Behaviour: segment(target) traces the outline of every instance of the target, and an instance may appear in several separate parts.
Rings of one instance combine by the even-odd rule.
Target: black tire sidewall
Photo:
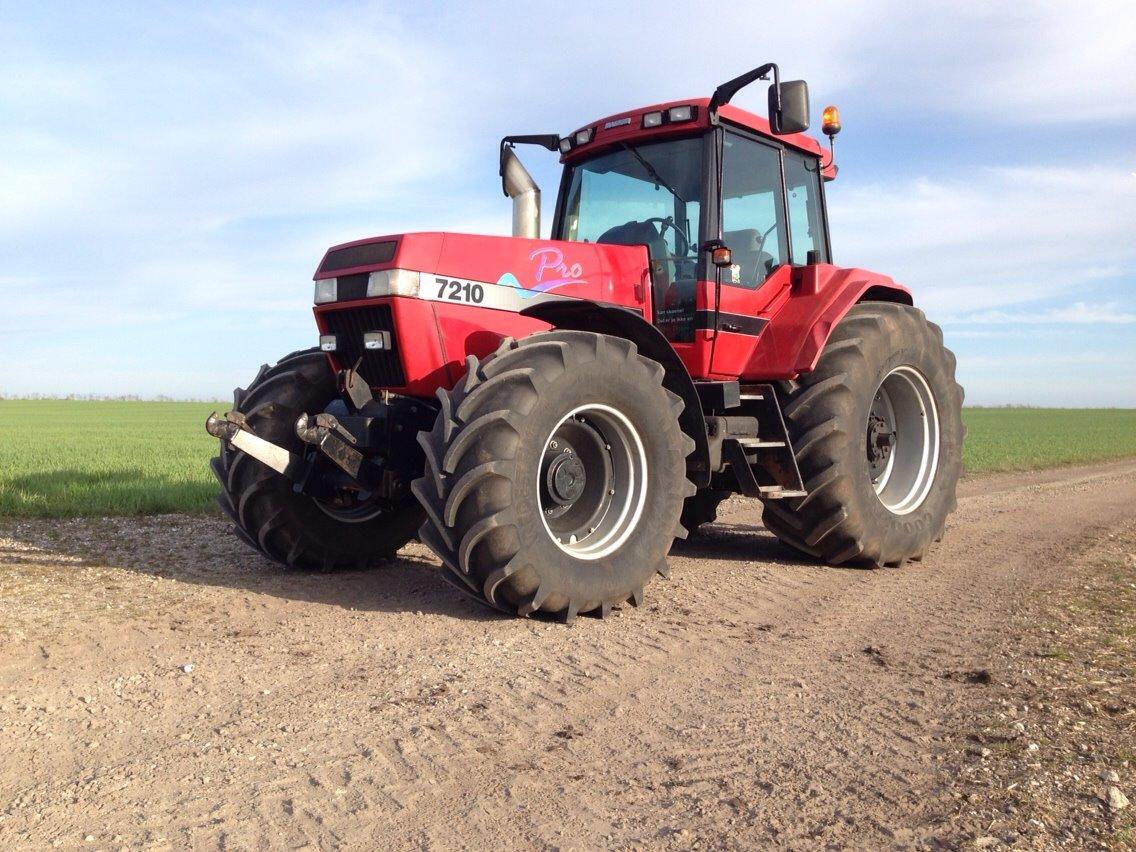
[[[291,548],[299,543],[301,558],[295,567],[318,569],[367,566],[391,557],[393,552],[415,536],[422,517],[417,502],[410,498],[405,506],[384,512],[365,521],[351,522],[336,518],[324,511],[312,497],[295,492],[292,481],[237,450],[226,465],[233,469],[231,490],[225,485],[230,501],[241,511],[237,522],[268,558],[284,563]],[[246,414],[253,433],[300,455],[307,448],[294,431],[299,414],[323,411],[338,395],[335,378],[323,354],[315,350],[281,363],[259,382],[252,383],[239,410]],[[264,533],[264,524],[272,524],[270,533]]]
[[[668,395],[652,372],[636,357],[626,360],[603,356],[623,354],[609,348],[594,361],[571,365],[559,378],[541,385],[538,403],[521,422],[519,447],[514,462],[512,518],[526,564],[537,570],[539,584],[587,609],[605,601],[621,600],[652,577],[669,549],[682,507],[686,465],[681,449],[681,431],[676,417],[672,416]],[[598,559],[583,559],[567,553],[554,542],[541,517],[538,478],[543,452],[556,426],[571,411],[585,405],[605,405],[626,416],[642,442],[647,466],[647,491],[640,519],[623,544],[610,554]],[[552,609],[558,608],[559,601],[549,599]]]
[[[842,463],[854,474],[849,511],[865,518],[868,529],[884,530],[885,553],[921,553],[940,531],[947,515],[954,507],[956,481],[960,474],[962,433],[956,383],[944,368],[941,345],[923,324],[915,323],[910,315],[902,315],[891,324],[895,332],[864,343],[865,371],[853,379],[854,403],[847,428],[852,437],[846,448],[847,456]],[[934,397],[939,424],[938,462],[933,482],[923,503],[913,511],[899,516],[886,508],[874,491],[868,470],[864,437],[873,398],[886,377],[898,367],[915,368],[926,381]]]

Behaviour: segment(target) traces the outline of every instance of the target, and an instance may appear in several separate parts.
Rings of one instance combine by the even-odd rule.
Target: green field
[[[47,400],[0,400],[0,511],[0,515],[60,516],[214,511],[217,485],[208,464],[218,444],[203,428],[210,411],[227,409],[225,403],[143,402]]]
[[[964,408],[963,417],[969,431],[964,450],[964,464],[969,473],[1033,469],[1136,456],[1136,409],[1043,409],[1021,408]]]
[[[0,400],[0,516],[58,516],[216,511],[213,500],[218,488],[208,466],[216,450],[216,441],[206,434],[202,425],[210,410],[224,410],[225,404],[163,402]],[[1012,409],[964,409],[969,434],[963,458],[970,473],[1026,469],[1074,464],[1136,455],[1136,410]]]

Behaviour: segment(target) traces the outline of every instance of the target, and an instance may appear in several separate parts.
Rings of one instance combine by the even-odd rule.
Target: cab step
[[[718,453],[720,469],[728,467],[736,477],[739,490],[745,495],[762,499],[800,498],[807,495],[774,390],[771,385],[749,385],[738,388],[736,406],[730,406],[728,416],[712,416],[707,418],[711,441]]]

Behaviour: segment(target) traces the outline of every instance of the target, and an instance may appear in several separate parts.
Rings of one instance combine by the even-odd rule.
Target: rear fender
[[[620,337],[635,343],[640,354],[661,364],[665,371],[663,386],[683,400],[684,408],[679,418],[681,428],[695,442],[695,450],[687,459],[688,476],[699,488],[708,485],[710,478],[710,455],[706,424],[699,396],[689,372],[669,342],[660,331],[631,309],[579,299],[565,299],[540,303],[520,311],[521,315],[538,319],[560,329],[588,331]]]
[[[793,379],[814,369],[832,331],[854,305],[863,301],[886,301],[912,305],[913,301],[910,291],[890,278],[861,269],[834,267],[826,263],[793,269],[792,285],[788,297],[781,305],[770,312],[769,322],[753,357],[745,368],[745,376],[769,380]]]

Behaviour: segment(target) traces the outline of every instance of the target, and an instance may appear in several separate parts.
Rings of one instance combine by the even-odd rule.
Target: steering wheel
[[[674,221],[673,217],[654,217],[644,220],[644,223],[652,223],[660,225],[659,235],[663,237],[668,228],[675,230],[677,237],[681,237],[682,241],[681,247],[676,238],[676,254],[684,257],[690,254],[690,242],[689,238],[683,229]]]
[[[760,235],[756,249],[755,256],[754,267],[752,271],[752,277],[755,283],[760,283],[758,274],[761,267],[764,244],[767,238],[776,228],[778,223],[775,220],[772,225]]]
[[[757,253],[760,254],[763,250],[766,239],[776,228],[778,223],[776,221],[765,231],[761,235],[757,247]]]

